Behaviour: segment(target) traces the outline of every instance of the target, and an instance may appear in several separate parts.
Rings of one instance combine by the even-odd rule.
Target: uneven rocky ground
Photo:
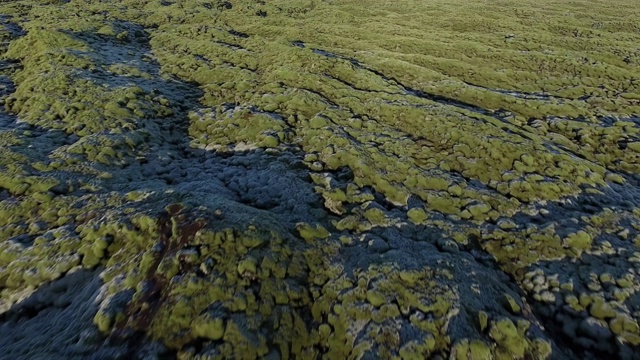
[[[640,359],[640,10],[633,0],[394,0],[121,0],[1,1],[0,5],[0,359],[427,359]]]

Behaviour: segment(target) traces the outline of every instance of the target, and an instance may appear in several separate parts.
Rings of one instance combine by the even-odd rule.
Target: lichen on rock
[[[201,0],[40,1],[20,0],[0,4],[0,348],[7,357],[123,358],[128,357],[195,358],[513,359],[637,358],[640,351],[640,272],[640,194],[637,189],[640,169],[638,11],[630,0],[561,2],[551,1],[421,1]],[[62,317],[71,318],[72,328],[59,330]]]

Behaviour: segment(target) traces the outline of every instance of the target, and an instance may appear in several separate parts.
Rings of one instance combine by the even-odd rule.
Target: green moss
[[[635,334],[640,334],[640,328],[638,325],[637,321],[632,318],[626,314],[618,313],[614,319],[609,322],[610,328],[613,333],[617,335],[622,335],[626,333]]]
[[[359,226],[358,220],[356,216],[351,215],[345,217],[339,221],[334,220],[333,224],[336,228],[336,229],[341,231],[346,229],[350,230],[354,230],[358,228]]]
[[[589,309],[591,315],[598,319],[603,319],[616,317],[616,312],[614,308],[610,304],[606,302],[601,299],[596,299],[598,300],[592,303]]]
[[[364,212],[364,216],[367,220],[373,224],[380,224],[384,222],[385,216],[384,212],[381,210],[377,208],[371,208]]]
[[[482,311],[481,311],[479,312],[478,313],[478,319],[480,330],[480,331],[484,331],[487,327],[488,323],[488,315],[486,312]]]
[[[522,358],[529,349],[529,345],[524,336],[516,327],[510,319],[502,319],[492,323],[489,333],[490,337],[495,340],[499,347],[499,353],[502,357],[509,356],[512,358]]]
[[[242,275],[243,276],[254,276],[257,272],[257,260],[253,258],[248,258],[243,260],[238,264],[237,268],[238,274]]]
[[[221,340],[225,332],[225,328],[223,320],[218,318],[214,319],[210,319],[206,316],[201,316],[193,320],[191,324],[191,330],[196,337],[200,337],[212,340]]]
[[[503,302],[506,308],[511,312],[515,314],[516,314],[520,313],[521,309],[521,307],[518,303],[511,295],[507,294],[505,294],[503,298]]]
[[[373,291],[368,291],[367,294],[367,301],[376,307],[379,307],[385,303],[385,298],[380,294]]]
[[[627,146],[630,149],[635,152],[640,152],[640,142],[631,142],[633,143],[628,143]]]
[[[271,136],[269,135],[264,137],[261,143],[263,147],[276,147],[279,145],[280,141],[277,137]]]
[[[330,234],[325,228],[318,224],[317,223],[315,227],[311,225],[305,223],[301,223],[296,226],[300,236],[305,240],[309,242],[311,241],[324,239],[330,236]]]
[[[610,182],[613,182],[619,184],[624,184],[625,182],[625,180],[621,175],[612,173],[607,173],[605,177],[606,180]]]
[[[455,205],[457,205],[458,201],[454,199],[449,197],[433,196],[427,196],[427,205],[430,209],[435,210],[441,212],[445,214],[457,214],[459,211],[459,207]]]
[[[472,340],[464,339],[452,346],[452,358],[462,360],[462,359],[485,360],[492,358],[491,349],[488,345],[483,342],[479,340]]]
[[[591,235],[584,231],[579,231],[569,235],[564,239],[564,243],[568,246],[577,251],[587,250],[591,248],[592,240],[593,242]]]
[[[468,209],[471,215],[475,218],[484,218],[487,213],[491,210],[491,206],[487,204],[476,204],[468,207]]]
[[[542,339],[536,339],[531,343],[532,352],[536,358],[542,359],[546,359],[551,357],[552,353],[552,347],[549,341]]]
[[[187,1],[180,3],[123,0],[121,4],[29,0],[3,3],[3,12],[11,16],[0,28],[3,58],[21,65],[3,70],[18,87],[0,102],[22,121],[79,136],[78,141],[41,154],[34,139],[40,131],[4,130],[0,135],[0,187],[9,191],[0,208],[0,282],[5,299],[56,278],[75,266],[105,266],[103,277],[111,292],[135,288],[136,298],[128,304],[150,320],[150,325],[122,312],[95,319],[104,332],[116,326],[132,326],[178,350],[198,338],[215,340],[220,357],[230,357],[247,349],[247,356],[264,356],[277,347],[282,358],[353,357],[363,356],[425,358],[445,354],[466,358],[549,357],[550,343],[526,338],[526,326],[480,317],[480,327],[494,342],[447,338],[448,325],[460,302],[444,270],[397,271],[391,266],[366,266],[346,275],[339,247],[356,244],[361,233],[378,226],[403,226],[395,216],[404,210],[412,223],[434,227],[463,244],[473,239],[525,288],[525,270],[541,261],[556,261],[588,251],[608,255],[617,250],[612,246],[592,241],[615,234],[639,243],[635,233],[620,232],[632,218],[627,210],[580,219],[577,231],[561,240],[552,217],[544,228],[533,223],[519,228],[509,218],[517,214],[533,214],[551,202],[585,194],[603,194],[602,185],[626,183],[623,174],[640,172],[637,141],[640,131],[633,122],[618,120],[640,112],[637,100],[638,56],[629,50],[637,43],[637,15],[625,0],[615,0],[614,6],[531,1],[474,4],[462,1],[373,1],[365,7],[354,1],[237,1],[229,10],[224,2]],[[189,211],[171,217],[138,210],[156,207],[154,193],[109,193],[124,167],[133,172],[153,147],[163,117],[171,116],[188,112],[188,133],[193,146],[219,152],[249,150],[259,147],[301,150],[312,175],[338,234],[317,225],[297,225],[300,242],[279,228],[264,237],[257,229],[240,228],[224,217],[191,235],[187,224],[199,226]],[[535,293],[539,302],[562,296],[575,311],[589,310],[610,321],[621,341],[638,344],[637,331],[614,302],[606,304],[588,296],[564,296],[575,291],[573,284],[547,278],[549,286],[563,290]],[[606,295],[623,302],[634,292],[634,279],[599,276],[598,281],[622,287]],[[162,295],[158,309],[145,303],[144,280],[155,279]],[[395,326],[414,326],[419,336],[404,345]],[[233,315],[231,320],[201,317],[211,306]],[[25,234],[36,237],[32,247],[16,244],[8,239]],[[8,21],[20,23],[27,35],[15,37]],[[507,311],[520,312],[518,301],[506,298]],[[197,89],[199,99],[180,97]],[[601,292],[602,284],[582,284]],[[60,173],[75,180],[60,182]],[[197,215],[208,220],[213,210]],[[315,322],[303,314],[312,312]]]
[[[109,331],[112,327],[114,321],[113,320],[108,314],[98,311],[94,317],[93,322],[98,328],[101,332],[105,332]]]
[[[411,221],[416,224],[420,224],[424,222],[424,221],[428,219],[428,216],[424,210],[420,208],[411,208],[407,213],[408,216]]]

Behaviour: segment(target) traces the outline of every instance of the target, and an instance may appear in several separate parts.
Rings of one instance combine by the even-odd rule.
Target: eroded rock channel
[[[367,1],[334,0],[24,1],[0,3],[0,341],[0,358],[157,359],[557,359],[640,358],[640,48],[639,12],[629,0],[597,1]]]

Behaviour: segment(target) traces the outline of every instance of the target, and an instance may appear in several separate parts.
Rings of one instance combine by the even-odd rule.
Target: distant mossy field
[[[640,359],[640,7],[636,0],[125,0],[18,0],[0,2],[0,358],[147,359]]]

